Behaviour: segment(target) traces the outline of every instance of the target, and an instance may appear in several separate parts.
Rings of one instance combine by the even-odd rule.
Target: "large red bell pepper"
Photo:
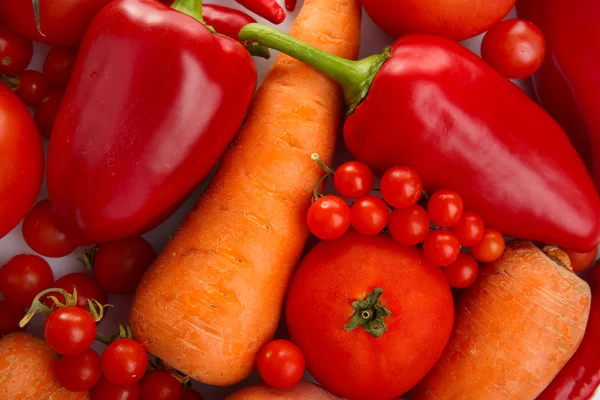
[[[576,353],[547,388],[538,398],[538,400],[590,400],[600,384],[600,262],[594,266],[586,280],[590,285],[592,292],[592,300],[589,318],[584,338]]]
[[[408,165],[418,171],[428,191],[444,188],[454,189],[462,196],[466,207],[480,214],[487,224],[509,236],[548,243],[588,252],[600,242],[600,201],[587,171],[562,129],[550,116],[515,85],[497,73],[481,59],[459,44],[441,37],[426,35],[408,35],[399,39],[383,53],[356,62],[338,58],[308,46],[274,29],[251,23],[241,30],[240,37],[284,52],[313,66],[342,84],[351,113],[345,122],[344,131],[345,143],[353,155],[379,172],[395,165]]]
[[[239,41],[212,33],[201,21],[201,0],[176,0],[172,9],[154,0],[117,0],[103,9],[93,21],[83,40],[75,67],[53,130],[48,155],[47,181],[50,198],[57,212],[66,222],[65,227],[79,239],[80,244],[112,240],[143,232],[159,223],[173,211],[210,171],[240,126],[256,87],[256,69],[249,53]]]
[[[596,183],[596,187],[600,189],[600,39],[598,31],[600,24],[600,0],[519,0],[517,7],[519,16],[530,20],[539,26],[544,33],[547,45],[547,55],[543,65],[533,79],[537,94],[543,107],[561,124],[584,160]]]

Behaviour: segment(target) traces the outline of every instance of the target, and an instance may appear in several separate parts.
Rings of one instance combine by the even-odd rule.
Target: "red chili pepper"
[[[428,192],[446,187],[459,193],[467,208],[479,214],[488,225],[509,236],[553,244],[588,252],[600,243],[600,200],[584,165],[561,128],[550,116],[515,85],[497,73],[482,60],[456,42],[438,36],[422,35],[408,35],[400,38],[382,54],[355,61],[338,58],[302,43],[272,28],[251,24],[242,29],[240,37],[283,52],[308,63],[342,84],[350,111],[344,127],[344,140],[353,155],[380,173],[395,165],[408,165],[419,173]]]
[[[575,354],[552,382],[536,400],[586,400],[591,398],[600,384],[600,347],[599,343],[600,337],[600,263],[596,263],[586,280],[587,280],[592,291],[592,303],[588,323],[583,341]]]
[[[117,0],[103,9],[93,21],[83,40],[75,67],[52,133],[48,155],[47,180],[50,199],[57,212],[81,244],[113,240],[145,231],[164,220],[187,196],[210,171],[241,124],[256,88],[256,69],[248,51],[239,42],[225,36],[212,34],[201,21],[201,0],[176,0],[172,9],[158,2],[144,0]]]
[[[596,0],[520,0],[517,5],[519,15],[537,24],[544,33],[547,47],[547,54],[543,65],[534,78],[536,92],[543,106],[562,126],[570,137],[572,142],[584,160],[596,183],[596,187],[600,190],[600,103],[600,47],[598,43],[598,28],[600,24],[600,2]]]
[[[282,23],[285,19],[285,12],[282,7],[278,4],[276,0],[235,0],[235,1],[249,10],[262,17],[274,24],[278,24]]]

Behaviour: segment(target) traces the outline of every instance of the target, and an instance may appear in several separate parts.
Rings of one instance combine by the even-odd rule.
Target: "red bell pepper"
[[[343,85],[350,114],[344,125],[344,142],[355,157],[371,166],[379,173],[395,165],[408,165],[420,173],[427,191],[448,188],[456,191],[462,196],[466,207],[480,214],[487,224],[509,236],[548,243],[588,252],[600,243],[600,200],[586,169],[561,128],[550,116],[515,85],[500,75],[469,50],[450,40],[431,35],[408,35],[400,38],[381,54],[358,61],[345,60],[317,50],[274,29],[251,23],[240,31],[241,40],[253,40],[264,46],[274,48],[308,63]]]
[[[547,45],[547,55],[543,65],[533,79],[537,95],[542,105],[563,127],[586,164],[596,183],[596,187],[600,190],[600,112],[600,55],[600,48],[598,30],[600,23],[600,0],[519,0],[517,7],[519,16],[532,21],[543,31]]]
[[[592,291],[592,300],[590,314],[584,338],[576,353],[552,382],[538,398],[538,400],[586,400],[591,398],[600,384],[600,268],[600,263],[596,263],[586,280],[587,280]]]
[[[256,88],[256,70],[251,56],[241,43],[228,37],[213,34],[202,22],[201,0],[177,0],[171,8],[153,0],[116,0],[101,11],[93,21],[83,40],[75,67],[52,132],[49,148],[47,178],[50,199],[58,214],[65,222],[65,228],[83,244],[113,240],[146,231],[164,220],[186,197],[211,170],[241,124]]]

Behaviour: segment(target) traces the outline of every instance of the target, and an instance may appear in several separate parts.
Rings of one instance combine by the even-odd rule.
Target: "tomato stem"
[[[361,300],[353,301],[352,306],[355,310],[355,312],[351,319],[344,327],[345,331],[349,331],[362,326],[365,331],[375,337],[381,337],[387,330],[385,323],[384,318],[393,314],[379,302],[380,298],[383,293],[383,289],[379,288],[375,288],[368,296]]]
[[[46,37],[41,28],[41,23],[39,7],[40,7],[40,0],[32,0],[32,5],[34,13],[35,23],[36,21],[36,27],[41,36]]]
[[[77,292],[75,287],[73,290],[73,295],[70,294],[63,289],[59,288],[49,288],[39,293],[34,299],[30,308],[27,313],[22,319],[19,324],[21,328],[25,327],[27,324],[37,312],[41,312],[42,314],[49,315],[53,310],[54,306],[62,307],[75,306],[77,302]],[[56,292],[64,296],[65,300],[65,304],[60,303],[55,296],[48,296],[48,299],[52,300],[54,304],[53,304],[52,308],[48,307],[41,302],[41,298],[45,295]]]

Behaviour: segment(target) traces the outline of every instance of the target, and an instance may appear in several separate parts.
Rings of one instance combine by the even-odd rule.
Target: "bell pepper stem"
[[[252,23],[242,27],[238,37],[243,41],[253,41],[260,45],[277,50],[305,63],[326,75],[337,82],[343,87],[346,103],[351,113],[366,95],[373,81],[374,77],[384,63],[389,57],[389,49],[385,50],[382,54],[374,55],[358,61],[354,61],[342,58],[323,51],[296,39],[276,29],[256,23]]]
[[[207,25],[203,17],[202,10],[202,0],[175,0],[171,7],[176,10],[188,15],[194,18],[200,22],[205,25],[213,34],[217,32],[211,26]]]

